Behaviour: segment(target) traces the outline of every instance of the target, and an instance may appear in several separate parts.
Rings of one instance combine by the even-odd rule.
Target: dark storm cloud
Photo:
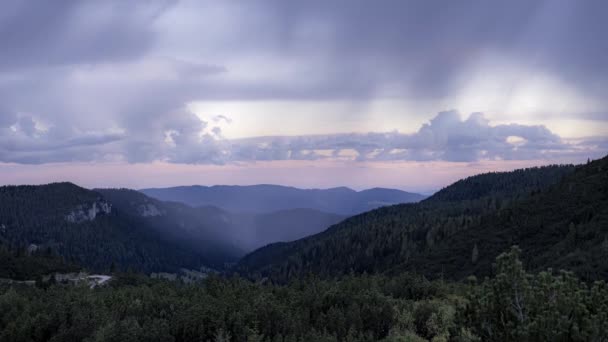
[[[88,64],[137,58],[149,49],[154,39],[154,33],[149,24],[158,15],[170,5],[170,1],[160,1],[151,6],[147,6],[142,3],[123,1],[75,1],[69,0],[47,1],[26,1],[11,0],[2,2],[0,18],[0,43],[2,50],[0,57],[0,69],[11,70],[17,68],[38,67],[84,63]]]
[[[545,71],[604,101],[606,93],[608,40],[603,37],[608,28],[602,15],[608,11],[606,1],[521,1],[499,2],[477,1],[297,1],[190,2],[60,1],[4,1],[0,8],[0,162],[37,163],[118,159],[130,162],[166,161],[176,163],[227,163],[241,161],[339,158],[341,151],[354,150],[359,160],[452,160],[555,158],[577,152],[577,147],[562,140],[542,126],[504,125],[490,126],[479,113],[463,120],[454,112],[443,112],[414,134],[387,133],[265,138],[234,141],[223,139],[219,124],[230,121],[218,115],[211,126],[188,110],[187,104],[195,100],[235,99],[358,100],[386,96],[417,98],[439,98],[459,88],[479,59],[497,55],[536,70]],[[188,47],[183,55],[161,43],[162,19],[168,13],[177,13],[177,19],[164,25],[177,26],[190,20],[175,49]],[[240,59],[244,61],[260,59],[269,62],[252,77],[243,77],[229,64]],[[229,14],[217,19],[209,7],[222,7]],[[608,120],[602,112],[587,115],[598,120]],[[605,148],[605,140],[584,147]],[[510,136],[524,139],[507,141]]]
[[[198,36],[184,37],[189,43],[204,50],[210,46],[225,56],[244,54],[256,55],[273,53],[286,58],[293,56],[315,57],[314,72],[326,75],[319,79],[318,89],[285,85],[278,95],[312,97],[339,96],[371,96],[386,83],[394,83],[411,93],[433,96],[450,91],[455,82],[467,77],[467,68],[486,53],[493,52],[539,70],[545,68],[569,80],[584,81],[587,87],[606,85],[608,42],[602,35],[608,28],[603,14],[608,12],[608,2],[593,0],[583,2],[552,0],[494,2],[475,0],[452,2],[383,0],[379,1],[351,0],[323,1],[268,0],[225,4],[211,2],[210,8],[225,6],[232,10],[230,21],[223,23],[227,32],[213,32],[217,45]],[[3,2],[0,17],[0,43],[4,51],[0,56],[0,67],[41,66],[52,64],[95,63],[127,60],[143,57],[155,43],[158,29],[153,26],[154,21],[173,5],[173,0],[145,3],[118,1],[93,2],[60,0],[39,2],[17,1]],[[262,90],[242,84],[229,89],[219,88],[213,96],[228,98],[252,91],[260,96],[269,96],[275,89]],[[200,14],[200,33],[205,34],[206,22],[214,20],[201,5],[208,2],[193,1],[188,11]]]
[[[364,90],[373,96],[377,86],[393,81],[415,95],[433,96],[450,92],[457,81],[467,78],[468,67],[472,66],[486,54],[491,52],[538,70],[552,72],[569,81],[583,82],[594,91],[601,91],[600,85],[606,85],[608,42],[602,35],[608,28],[604,14],[608,12],[608,2],[595,0],[582,2],[560,0],[514,1],[410,1],[390,0],[374,1],[356,0],[320,1],[250,1],[242,5],[250,9],[246,13],[264,13],[264,22],[243,18],[243,28],[223,38],[226,45],[244,50],[256,51],[263,49],[286,55],[305,55],[317,58],[319,71],[328,74],[326,86],[341,85],[344,91],[352,90],[354,96],[361,96]],[[320,89],[318,96],[326,94],[327,89]]]
[[[3,108],[1,105],[0,108],[0,129],[11,126],[17,122],[17,115],[11,111],[10,112],[7,108]]]

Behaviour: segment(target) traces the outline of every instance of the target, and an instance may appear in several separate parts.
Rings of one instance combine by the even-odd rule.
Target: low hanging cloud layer
[[[216,160],[224,162],[245,161],[300,160],[334,159],[364,161],[439,161],[470,162],[484,160],[569,160],[601,156],[608,147],[608,138],[585,139],[571,142],[566,141],[543,126],[530,126],[514,124],[491,126],[482,113],[473,113],[468,118],[463,120],[458,112],[453,110],[439,113],[415,133],[407,134],[396,132],[377,133],[379,132],[325,135],[261,137],[217,142]],[[203,159],[192,162],[204,162]]]
[[[188,164],[225,164],[252,161],[342,159],[365,161],[410,160],[477,161],[582,158],[599,156],[608,150],[606,138],[601,136],[569,141],[561,138],[544,127],[518,124],[491,125],[479,112],[464,118],[454,111],[441,112],[413,133],[386,132],[264,137],[234,140],[224,138],[223,125],[240,125],[229,113],[216,113],[206,122],[187,108],[194,101],[281,101],[371,101],[377,98],[403,98],[437,102],[461,89],[478,65],[514,65],[523,70],[535,70],[576,87],[571,93],[586,94],[584,100],[597,106],[563,114],[570,118],[607,123],[608,44],[602,33],[608,29],[603,13],[608,9],[605,1],[513,1],[501,4],[473,0],[452,4],[441,1],[385,1],[380,4],[368,1],[250,1],[246,2],[170,1],[133,2],[115,1],[64,1],[32,2],[11,0],[0,3],[0,162],[29,164],[93,161],[122,161],[132,163],[159,161]],[[505,87],[526,85],[526,78],[517,78]]]
[[[223,138],[220,126],[212,126],[186,110],[174,113],[166,119],[147,124],[145,134],[139,130],[131,132],[123,128],[117,133],[106,132],[82,134],[67,140],[55,128],[39,129],[31,117],[14,117],[15,122],[5,121],[1,129],[2,133],[0,161],[32,164],[52,162],[87,161],[121,161],[141,163],[158,161],[188,164],[222,164],[242,162],[293,160],[415,161],[441,161],[470,162],[484,160],[550,160],[557,161],[600,156],[608,146],[608,139],[593,138],[570,142],[564,140],[543,126],[530,126],[513,124],[492,126],[482,113],[474,113],[464,120],[457,111],[442,111],[412,135],[396,132],[378,133],[260,137],[230,140]],[[228,117],[217,117],[215,121],[232,122]]]
[[[589,153],[589,150],[579,150],[583,146],[566,143],[561,138],[542,126],[506,125],[491,126],[481,113],[473,113],[466,120],[462,120],[460,114],[455,111],[446,111],[439,114],[413,134],[406,134],[395,132],[383,133],[349,134],[315,136],[254,138],[233,142],[229,155],[236,160],[318,159],[339,158],[367,161],[407,160],[416,161],[446,161],[467,162],[483,160],[510,160],[555,159],[571,154]]]

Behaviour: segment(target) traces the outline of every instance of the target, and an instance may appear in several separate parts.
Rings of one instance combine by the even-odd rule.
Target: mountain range
[[[519,245],[528,266],[537,271],[547,267],[570,269],[585,279],[608,279],[608,266],[604,261],[608,252],[608,157],[581,165],[556,165],[473,176],[454,183],[421,202],[387,206],[349,217],[312,208],[291,208],[268,212],[235,212],[209,205],[195,207],[180,202],[162,201],[130,189],[85,189],[70,183],[57,183],[39,186],[0,186],[0,244],[10,249],[31,247],[59,255],[71,264],[78,264],[93,270],[102,270],[114,267],[150,272],[181,269],[223,269],[228,264],[239,261],[230,270],[254,279],[267,278],[280,282],[312,273],[320,277],[337,277],[348,274],[381,273],[389,275],[412,271],[433,278],[461,279],[470,275],[490,275],[495,257],[513,245]],[[343,190],[329,189],[330,193]]]
[[[269,340],[342,341],[601,341],[608,335],[608,286],[608,157],[581,165],[558,165],[479,175],[458,181],[421,202],[386,206],[346,218],[310,208],[297,208],[268,212],[234,212],[213,206],[192,206],[177,202],[162,201],[130,189],[84,189],[70,183],[0,187],[0,303],[6,313],[0,317],[0,340],[17,341],[34,335],[36,340],[90,340],[259,341]],[[84,270],[109,274],[96,276],[107,280],[97,288],[56,284],[49,279],[65,279],[66,273]],[[266,243],[268,237],[291,242],[271,243],[242,256],[247,250]]]
[[[343,219],[341,215],[321,212],[313,209],[291,209],[267,213],[232,213],[213,206],[193,207],[177,202],[166,202],[151,198],[140,192],[128,189],[85,189],[70,183],[55,183],[41,186],[0,186],[0,244],[12,249],[21,248],[48,249],[58,254],[70,262],[81,265],[93,270],[106,270],[114,266],[148,272],[177,270],[184,267],[194,269],[206,268],[221,269],[224,265],[235,261],[247,252],[272,242],[293,240],[316,233]]]
[[[245,213],[264,213],[301,208],[311,209],[346,216],[354,215],[383,206],[404,203],[418,202],[426,196],[394,189],[374,188],[361,191],[356,191],[346,187],[342,187],[326,189],[304,189],[275,185],[261,184],[263,185],[239,186],[228,186],[224,185],[210,186],[181,186],[177,187],[141,189],[141,192],[151,197],[166,201],[181,202],[195,207],[202,206],[216,206],[232,212]]]
[[[248,252],[272,242],[295,240],[321,231],[347,216],[306,208],[300,208],[284,205],[284,209],[263,213],[247,212],[232,212],[210,205],[194,207],[178,202],[161,201],[147,196],[142,192],[126,189],[85,189],[70,183],[55,183],[41,186],[0,186],[0,243],[10,249],[21,248],[47,249],[61,256],[71,263],[78,264],[93,270],[106,270],[114,266],[148,272],[161,270],[170,271],[184,267],[193,269],[208,268],[222,269],[225,263],[231,263]]]

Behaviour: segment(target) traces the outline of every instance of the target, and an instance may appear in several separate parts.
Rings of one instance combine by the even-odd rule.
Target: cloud
[[[31,116],[23,116],[21,117],[20,117],[17,123],[17,128],[26,135],[30,137],[32,137],[37,131],[36,125]]]
[[[462,120],[456,112],[442,112],[412,135],[399,132],[289,137],[265,137],[237,140],[224,140],[220,126],[232,122],[227,116],[218,115],[205,122],[187,109],[192,101],[276,99],[319,100],[347,99],[365,107],[365,100],[375,98],[437,99],[458,90],[478,61],[497,54],[526,67],[521,70],[539,70],[576,85],[589,95],[606,102],[608,42],[602,37],[606,2],[516,1],[500,4],[472,0],[464,3],[385,1],[382,6],[368,1],[292,1],[212,2],[202,1],[127,3],[123,1],[83,2],[61,0],[38,3],[11,1],[0,3],[0,157],[1,162],[32,163],[120,160],[132,163],[159,161],[172,163],[219,164],[265,160],[311,160],[343,158],[362,160],[441,160],[460,161],[547,158],[595,152],[607,146],[604,140],[572,143],[563,140],[543,126],[491,125],[481,113]],[[602,110],[584,117],[608,121]],[[522,139],[514,145],[512,136]]]
[[[211,1],[185,1],[166,17],[165,21],[182,19],[183,24],[173,29],[169,28],[165,36],[168,45],[174,46],[176,41],[192,43],[183,37],[184,31],[193,34],[206,43],[196,46],[207,55],[226,61],[243,62],[236,55],[249,62],[260,77],[258,87],[238,89],[240,96],[279,96],[303,98],[354,98],[373,97],[384,92],[395,92],[413,97],[434,97],[450,95],[466,84],[479,63],[489,61],[498,71],[506,66],[492,63],[497,57],[525,70],[554,75],[559,79],[585,89],[585,94],[605,95],[608,62],[603,57],[608,50],[608,44],[601,34],[608,28],[603,14],[608,10],[608,4],[603,1],[574,2],[568,1],[534,1],[516,0],[498,4],[476,0],[447,3],[443,1],[410,1],[386,0],[380,4],[363,0],[320,1],[273,0],[232,3],[223,6]],[[205,21],[191,12],[210,13]],[[278,83],[272,82],[276,76],[281,78]],[[254,64],[256,60],[264,60],[263,64]]]
[[[605,58],[608,44],[601,34],[608,28],[603,16],[608,7],[605,1],[511,1],[499,4],[473,0],[451,3],[436,1],[407,2],[396,0],[383,1],[382,5],[363,0],[314,1],[278,0],[241,2],[189,1],[155,1],[140,3],[119,1],[83,2],[61,0],[40,4],[12,0],[2,3],[0,19],[0,45],[4,48],[0,58],[0,71],[12,72],[52,67],[72,67],[76,65],[91,67],[112,63],[130,63],[146,59],[164,57],[172,59],[191,101],[197,99],[360,99],[386,95],[434,98],[451,95],[466,85],[477,65],[486,62],[499,71],[506,66],[490,63],[498,56],[523,70],[544,73],[578,87],[600,99],[606,98],[608,63]],[[191,83],[192,75],[228,74],[222,82]],[[508,81],[515,86],[523,80]]]
[[[0,57],[0,70],[13,70],[17,68],[40,67],[86,63],[86,64],[113,61],[130,60],[141,56],[152,47],[156,35],[151,23],[173,4],[168,1],[149,2],[145,4],[120,1],[84,2],[65,0],[38,3],[11,0],[2,2],[0,18],[0,42],[4,50]]]
[[[54,133],[54,128],[45,131],[37,130],[31,117],[20,117],[17,130],[12,130],[0,140],[0,162],[41,163],[68,161],[91,161],[120,160],[132,163],[144,163],[158,161],[180,164],[225,164],[243,162],[295,160],[412,161],[431,161],[474,162],[482,160],[553,160],[594,157],[598,157],[605,153],[608,146],[608,138],[588,138],[575,141],[566,141],[543,126],[531,126],[512,124],[492,126],[482,113],[474,113],[464,120],[457,111],[452,110],[439,113],[415,133],[383,132],[319,135],[258,137],[230,140],[223,138],[219,126],[209,127],[207,123],[186,110],[178,110],[167,116],[159,116],[152,121],[120,132],[90,132],[81,134],[65,141],[61,133]]]
[[[17,115],[14,113],[5,108],[0,107],[0,129],[6,128],[10,126],[11,126],[17,122]]]
[[[214,122],[219,123],[222,121],[223,121],[228,124],[230,124],[232,123],[232,119],[224,115],[217,115],[212,118],[212,119]]]
[[[599,156],[606,152],[599,148],[607,139],[599,139],[596,143],[597,148],[592,147],[587,140],[572,143],[565,141],[543,126],[530,126],[514,124],[491,126],[482,113],[473,113],[464,121],[457,111],[445,111],[438,114],[414,134],[405,134],[396,132],[380,133],[323,135],[292,137],[267,137],[243,139],[232,142],[231,155],[235,160],[280,160],[293,159],[297,160],[343,158],[364,161],[389,161],[393,160],[470,162],[482,160],[527,160],[538,159],[557,160],[561,158],[577,156],[581,158],[590,155]]]

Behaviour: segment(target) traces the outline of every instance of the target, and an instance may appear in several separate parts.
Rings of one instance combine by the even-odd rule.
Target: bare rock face
[[[80,205],[72,211],[65,216],[66,221],[73,223],[79,223],[87,221],[93,221],[100,214],[107,214],[111,213],[111,204],[104,201],[96,201],[89,205],[85,204]]]
[[[141,204],[138,208],[138,210],[139,214],[143,217],[151,217],[160,216],[164,215],[163,211],[153,204],[149,203],[144,203],[146,204]]]

